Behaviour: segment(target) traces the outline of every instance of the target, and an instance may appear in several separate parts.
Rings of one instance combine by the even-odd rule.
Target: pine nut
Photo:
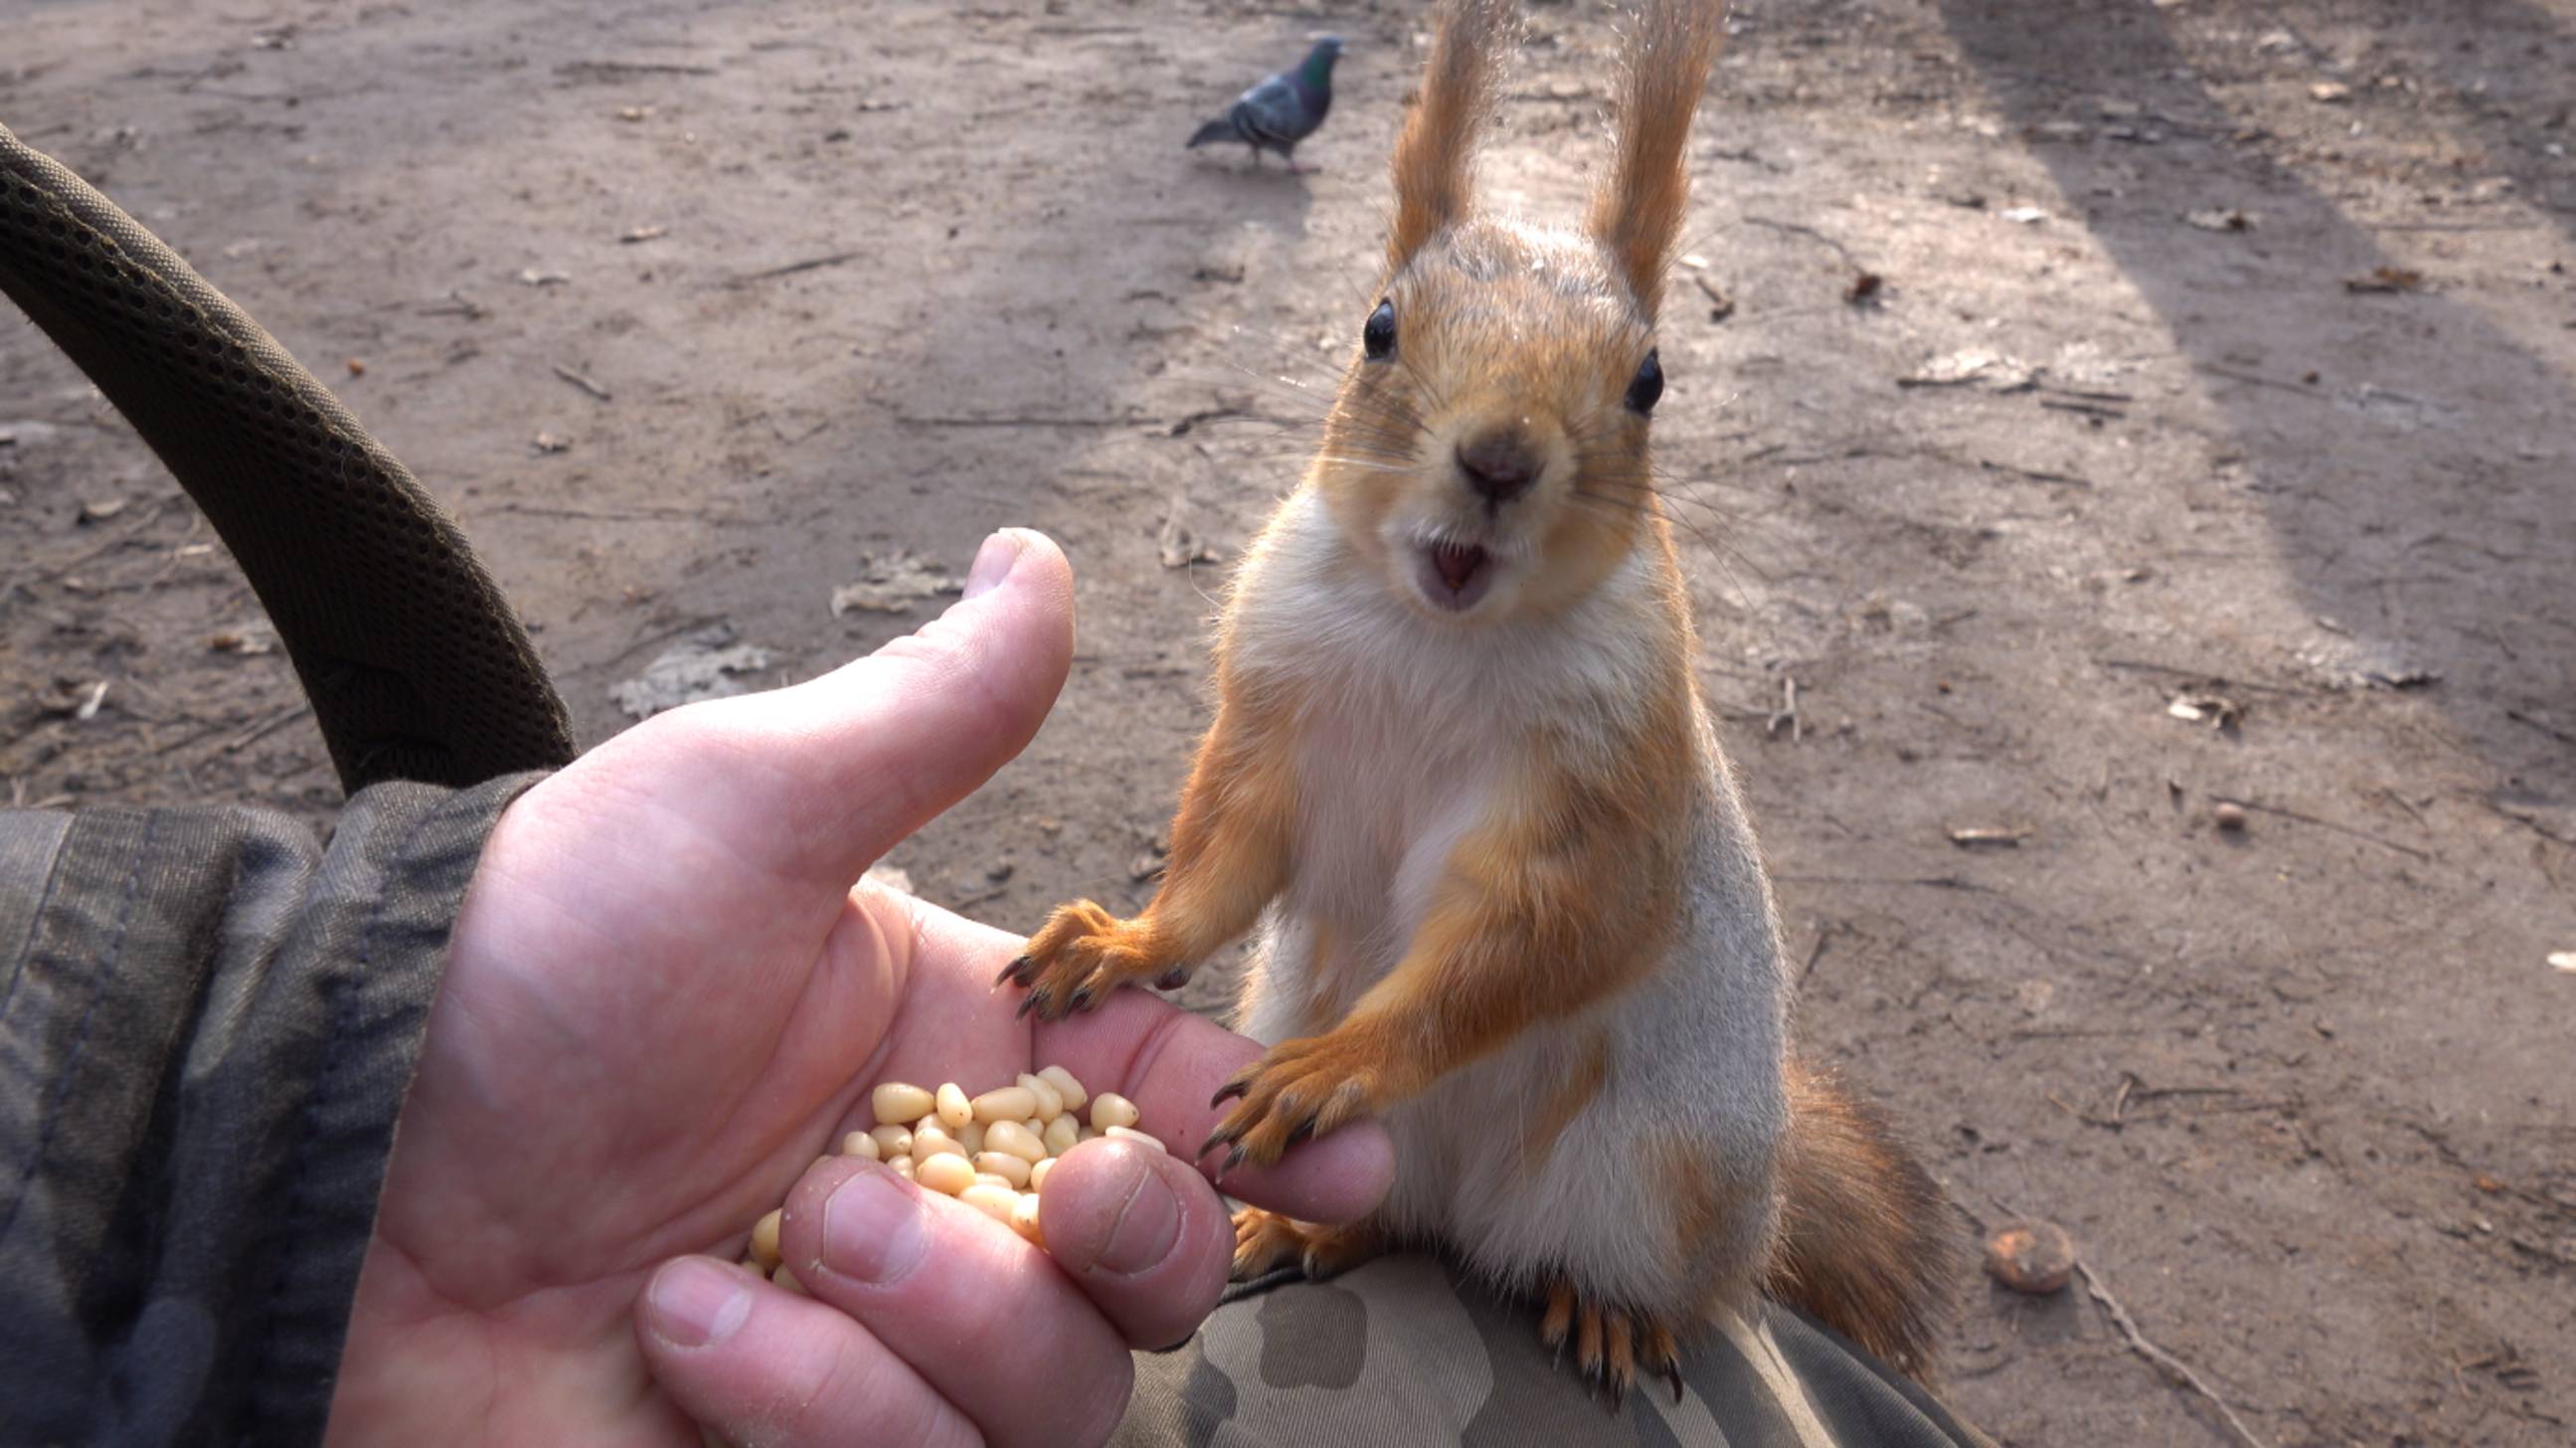
[[[1060,1095],[1065,1110],[1069,1112],[1081,1110],[1089,1099],[1089,1094],[1080,1081],[1061,1065],[1051,1065],[1037,1073],[1038,1077],[1054,1087]]]
[[[948,1195],[957,1195],[972,1183],[976,1174],[974,1168],[964,1156],[952,1153],[942,1153],[916,1161],[914,1179],[922,1187]]]
[[[989,1125],[1002,1120],[1019,1121],[1033,1114],[1038,1103],[1034,1094],[1024,1088],[1012,1086],[985,1093],[973,1099],[971,1105],[974,1118]]]
[[[1031,1092],[1037,1103],[1033,1116],[1041,1123],[1050,1122],[1064,1112],[1063,1096],[1051,1085],[1036,1075],[1022,1073],[1017,1078],[1017,1087]]]
[[[887,1083],[876,1086],[871,1095],[872,1107],[879,1123],[909,1123],[931,1111],[936,1102],[933,1093],[921,1087],[905,1083]]]
[[[959,1194],[959,1199],[991,1216],[996,1220],[1007,1225],[1021,1195],[1006,1185],[977,1183],[969,1186]]]
[[[1059,1116],[1047,1124],[1041,1138],[1049,1156],[1061,1156],[1080,1141],[1080,1124],[1072,1114]]]
[[[987,1127],[986,1150],[1009,1153],[1032,1163],[1049,1155],[1042,1140],[1016,1120],[995,1121]]]
[[[1089,1119],[1091,1126],[1105,1133],[1111,1126],[1133,1128],[1141,1117],[1135,1104],[1115,1092],[1104,1092],[1092,1098]]]

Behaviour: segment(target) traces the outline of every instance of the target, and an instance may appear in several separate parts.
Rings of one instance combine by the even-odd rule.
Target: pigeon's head
[[[1317,39],[1301,68],[1301,77],[1310,86],[1318,88],[1328,87],[1335,63],[1343,52],[1343,40],[1337,35],[1327,34]]]
[[[1496,56],[1514,26],[1510,0],[1464,0],[1450,7],[1416,108],[1395,150],[1396,210],[1387,271],[1365,312],[1313,477],[1347,540],[1403,600],[1433,617],[1477,625],[1549,615],[1587,595],[1643,549],[1669,548],[1669,533],[1649,456],[1649,425],[1665,387],[1655,332],[1666,264],[1686,199],[1683,144],[1715,50],[1715,2],[1649,0],[1631,44],[1620,107],[1623,129],[1583,227],[1551,228],[1487,214],[1472,206],[1469,171],[1476,128],[1491,102]]]

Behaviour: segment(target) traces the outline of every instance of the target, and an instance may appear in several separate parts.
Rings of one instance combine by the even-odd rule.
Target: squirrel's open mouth
[[[1466,611],[1482,598],[1490,586],[1494,570],[1492,557],[1482,546],[1439,541],[1420,546],[1418,571],[1422,591],[1435,606],[1452,611]]]

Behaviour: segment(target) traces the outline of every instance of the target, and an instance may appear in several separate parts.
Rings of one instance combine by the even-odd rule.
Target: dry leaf
[[[899,548],[887,555],[862,555],[860,579],[835,589],[830,598],[831,614],[837,618],[854,611],[907,614],[917,601],[939,595],[962,593],[963,587],[944,566]]]

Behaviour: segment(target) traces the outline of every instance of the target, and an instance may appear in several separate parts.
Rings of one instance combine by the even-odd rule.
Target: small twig
[[[2081,1258],[2074,1264],[2090,1296],[2106,1311],[2134,1351],[2210,1402],[2239,1439],[2251,1448],[2269,1448],[2239,1417],[2227,1402],[2187,1364],[2145,1336],[2133,1317]]]
[[[738,287],[752,283],[807,271],[839,265],[859,258],[868,253],[857,251],[849,251],[799,261],[739,276],[731,280],[727,285]]]
[[[156,501],[142,510],[132,524],[103,543],[35,576],[34,581],[51,583],[68,575],[73,571],[135,540],[156,522],[170,499]]]
[[[1783,676],[1783,707],[1769,716],[1765,733],[1776,736],[1784,724],[1790,729],[1793,744],[1803,740],[1803,726],[1797,699],[1798,683],[1793,676]]]
[[[628,509],[591,509],[511,502],[494,507],[490,512],[527,516],[597,521],[638,522],[650,521],[721,526],[749,526],[753,520],[739,516],[674,507],[648,507]]]
[[[2088,480],[2077,476],[2043,470],[2032,469],[1986,459],[1977,459],[1977,466],[1984,471],[2005,473],[2036,481],[2072,485],[2087,488],[2095,486]]]
[[[2270,1448],[2236,1414],[2230,1405],[2186,1363],[2146,1337],[2136,1320],[2080,1256],[2074,1268],[2084,1281],[2088,1294],[2105,1310],[2132,1349],[2155,1366],[2212,1403],[2238,1438],[2250,1448]],[[1987,1200],[2008,1219],[2030,1220],[2029,1216],[2004,1199],[1988,1193]],[[1986,1221],[1952,1194],[1959,1211],[1982,1232],[1989,1228]]]
[[[1827,950],[1834,935],[1840,927],[1836,925],[1828,925],[1820,929],[1817,937],[1806,958],[1797,981],[1797,988],[1803,991],[1806,982]]]
[[[560,378],[602,402],[613,401],[611,392],[593,379],[562,365],[555,365],[552,370]]]
[[[1841,242],[1812,226],[1762,217],[1746,215],[1740,218],[1743,223],[1812,238],[1832,249],[1846,264],[1857,270],[1863,269],[1851,252]]]
[[[1984,894],[2001,894],[1991,887],[1957,876],[1930,876],[1908,877],[1886,876],[1774,874],[1774,882],[1841,885],[1865,885],[1932,888]]]
[[[1048,428],[1105,429],[1141,425],[1152,420],[1132,417],[1015,416],[953,416],[897,414],[895,421],[908,426],[939,428]]]
[[[2576,747],[2576,733],[2563,729],[2524,712],[2510,708],[2504,711],[2508,719],[2538,731],[2565,745]]]
[[[2039,403],[2044,409],[2057,410],[2110,420],[2123,420],[2128,414],[2117,409],[2086,402],[2042,398]]]
[[[2359,829],[2283,807],[2222,795],[2212,795],[2215,802],[2235,804],[2242,808],[2291,819],[2324,828],[2391,849],[2428,863],[2436,858],[2426,851],[2381,837]]]
[[[601,77],[648,75],[673,75],[706,76],[719,73],[712,67],[685,64],[584,60],[564,63],[556,67],[556,74],[569,76],[586,75]]]
[[[2244,383],[2277,389],[2308,397],[2318,397],[2323,394],[2314,386],[2283,381],[2215,364],[2202,362],[2193,364],[2198,370]]]
[[[2094,661],[2104,667],[2118,670],[2155,673],[2195,682],[2209,682],[2236,688],[2291,697],[2301,697],[2306,691],[2290,687],[2260,683],[2206,670],[2187,669],[2146,661],[2117,658],[2101,658]]]
[[[2044,1095],[2045,1100],[2084,1124],[2117,1132],[2123,1129],[2125,1122],[2096,1116],[2072,1106],[2052,1092]]]
[[[148,755],[157,756],[185,747],[224,729],[230,725],[231,720],[217,720],[189,733],[157,744],[144,752]]]
[[[311,711],[310,701],[300,702],[227,742],[220,751],[226,754],[236,753]]]

